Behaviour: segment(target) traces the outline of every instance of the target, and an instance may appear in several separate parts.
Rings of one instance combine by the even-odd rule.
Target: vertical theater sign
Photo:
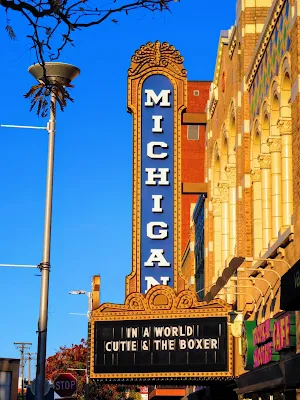
[[[133,153],[133,268],[132,273],[127,280],[127,293],[137,292],[146,293],[152,286],[161,285],[172,287],[179,291],[185,288],[184,278],[179,274],[180,252],[180,208],[181,188],[180,139],[181,117],[186,107],[186,87],[187,83],[186,71],[183,67],[183,58],[177,50],[168,44],[156,42],[147,44],[139,49],[132,58],[132,63],[128,73],[128,108],[133,117],[134,144]]]
[[[151,383],[188,383],[219,379],[233,379],[233,340],[228,327],[228,314],[230,307],[221,300],[213,300],[209,303],[199,302],[195,293],[187,289],[187,282],[181,271],[180,233],[181,229],[181,129],[182,113],[186,110],[187,84],[186,71],[183,67],[183,58],[175,48],[166,43],[147,43],[134,53],[128,73],[128,109],[133,118],[133,229],[132,272],[126,279],[126,298],[124,304],[98,304],[96,299],[98,286],[96,280],[89,335],[90,351],[90,378],[106,382]]]

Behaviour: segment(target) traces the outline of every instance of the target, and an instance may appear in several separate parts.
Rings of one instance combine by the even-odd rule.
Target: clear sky
[[[125,277],[131,270],[132,158],[132,118],[126,111],[127,87],[127,70],[134,51],[147,42],[158,40],[172,43],[185,58],[184,64],[190,80],[212,80],[220,31],[233,25],[235,20],[235,0],[224,1],[182,0],[172,5],[172,12],[152,14],[141,12],[118,18],[118,24],[108,21],[98,27],[90,28],[76,36],[76,47],[66,49],[59,61],[72,63],[81,69],[81,74],[74,82],[73,96],[75,100],[64,113],[57,112],[52,244],[47,354],[51,355],[62,345],[76,343],[87,334],[87,319],[83,316],[72,316],[70,312],[85,313],[87,309],[87,296],[70,296],[68,291],[80,289],[89,290],[92,275],[101,274],[101,301],[122,303],[124,299]],[[37,264],[41,261],[42,250],[47,148],[47,132],[40,131],[0,128],[0,188],[0,263]],[[18,358],[19,354],[12,342],[33,342],[31,352],[37,349],[37,325],[39,306],[40,276],[35,276],[39,271],[23,269],[0,268],[0,357]],[[1,61],[0,123],[44,126],[46,121],[29,112],[29,103],[23,96],[34,82],[26,69],[35,61],[34,54],[24,36],[28,29],[18,16],[10,17],[18,39],[12,43],[4,29],[5,18],[2,9],[0,38],[2,54]]]

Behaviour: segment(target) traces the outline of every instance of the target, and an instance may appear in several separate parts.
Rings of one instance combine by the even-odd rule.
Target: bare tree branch
[[[61,108],[65,108],[67,100],[72,100],[67,90],[49,83],[46,76],[45,61],[48,59],[52,61],[59,58],[64,48],[68,45],[74,46],[73,33],[82,29],[98,25],[110,19],[114,23],[118,22],[115,16],[119,14],[128,14],[136,10],[144,10],[152,12],[161,11],[170,11],[169,5],[177,0],[126,0],[112,0],[107,5],[107,0],[103,0],[102,6],[97,6],[86,0],[29,0],[25,1],[17,0],[0,0],[0,8],[4,8],[7,16],[5,29],[12,40],[16,40],[16,36],[8,15],[12,16],[17,12],[21,14],[28,22],[31,32],[26,35],[31,42],[36,55],[36,62],[40,64],[44,70],[44,91],[40,87],[34,86],[34,94],[29,91],[25,96],[31,98],[31,105],[37,106],[39,115],[44,115],[47,104],[46,94],[52,92],[56,95]]]

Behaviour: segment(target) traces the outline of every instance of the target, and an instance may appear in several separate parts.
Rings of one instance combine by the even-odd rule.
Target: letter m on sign
[[[162,107],[170,107],[171,105],[169,101],[169,96],[171,92],[170,90],[161,90],[158,96],[152,89],[147,89],[146,88],[145,93],[147,97],[146,98],[145,106],[148,107],[152,107],[160,103],[161,108]]]

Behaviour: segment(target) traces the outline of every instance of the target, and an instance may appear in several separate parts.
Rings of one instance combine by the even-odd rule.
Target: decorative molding
[[[215,311],[217,316],[217,308],[223,314],[231,310],[231,307],[224,301],[217,299],[209,303],[203,302],[199,302],[196,293],[190,290],[184,290],[177,294],[173,288],[166,286],[158,285],[152,287],[146,294],[138,293],[133,293],[127,296],[124,304],[103,303],[99,308],[93,310],[92,318],[98,320],[115,320],[117,316],[126,315],[125,319],[152,319],[151,314],[158,314],[158,318],[176,318],[175,314],[177,313],[185,315],[186,312],[193,313],[193,310],[203,313],[203,316],[213,316]],[[142,318],[137,316],[135,312],[141,312]],[[167,316],[166,310],[172,314]]]
[[[214,83],[212,83],[211,89],[210,98],[208,102],[209,117],[212,118],[213,115],[215,111],[218,101],[218,87],[213,87]]]
[[[286,0],[275,0],[271,8],[264,27],[263,31],[262,31],[252,59],[246,80],[247,84],[247,91],[249,91],[251,87],[257,71],[263,57],[276,24]]]
[[[213,211],[212,209],[213,215],[215,217],[220,217],[221,215],[221,202],[220,198],[213,198],[212,201],[212,207]]]
[[[183,66],[184,58],[180,54],[179,50],[176,50],[174,46],[169,44],[166,42],[161,43],[158,41],[154,42],[149,42],[145,45],[142,45],[135,53],[132,57],[132,61],[131,66],[128,71],[128,76],[132,76],[140,73],[144,70],[150,68],[162,67],[171,69],[176,74],[181,76],[186,77],[187,73]]]
[[[214,74],[213,83],[216,85],[214,86],[218,86],[220,72],[223,49],[224,45],[228,45],[228,37],[223,37],[221,36],[219,41],[217,57],[216,62],[215,72]]]
[[[219,188],[221,202],[225,202],[228,201],[228,187],[229,187],[227,182],[219,182],[218,185],[218,190]]]
[[[225,168],[226,173],[228,178],[228,183],[230,187],[235,187],[236,185],[236,167],[237,166],[228,164]]]
[[[281,135],[291,135],[292,133],[292,120],[290,119],[281,119],[283,118],[279,119],[277,125]]]
[[[281,150],[281,138],[276,138],[270,137],[267,139],[267,143],[269,147],[271,153],[274,152],[280,152]]]
[[[236,47],[237,40],[236,27],[237,26],[234,26],[232,32],[229,42],[229,58],[232,59],[235,47]]]
[[[252,182],[260,182],[261,180],[261,170],[259,168],[255,168],[251,170],[250,175],[251,173],[251,178]]]
[[[208,102],[208,106],[209,118],[212,118],[218,102],[218,88],[219,78],[221,70],[221,65],[223,50],[224,45],[228,45],[229,40],[228,39],[228,38],[233,28],[231,28],[231,30],[227,31],[227,37],[223,36],[220,37],[218,46],[217,57],[215,65],[214,77],[211,86],[210,90],[210,94]]]
[[[284,248],[280,247],[278,247],[277,252],[278,255],[280,259],[284,259],[286,256],[286,252]]]
[[[267,169],[271,168],[271,158],[270,154],[261,154],[258,156],[258,160],[261,169]]]

